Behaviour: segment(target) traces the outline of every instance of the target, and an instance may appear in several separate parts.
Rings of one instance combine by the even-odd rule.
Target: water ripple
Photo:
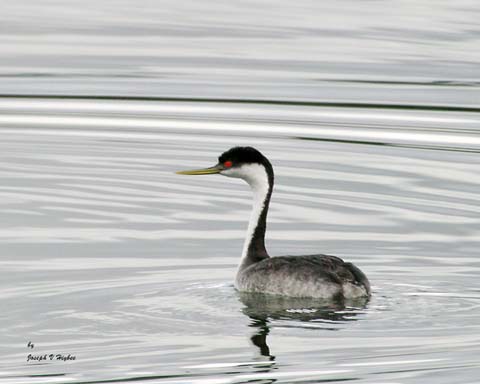
[[[478,149],[478,115],[473,112],[428,110],[358,109],[353,107],[268,105],[256,106],[250,103],[213,103],[103,100],[1,99],[0,197],[2,246],[0,297],[3,308],[1,356],[5,382],[94,382],[129,381],[239,383],[248,381],[309,382],[316,381],[379,380],[383,382],[438,382],[439,378],[472,377],[478,371],[480,295],[478,250],[480,237],[478,155],[463,149]],[[222,177],[186,178],[174,174],[175,169],[212,165],[223,149],[240,144],[256,145],[275,163],[276,185],[270,211],[267,244],[271,254],[333,253],[359,264],[372,281],[374,295],[368,303],[351,303],[343,306],[304,302],[264,301],[239,297],[232,285],[250,208],[250,192],[245,185]],[[25,365],[29,339],[37,343],[36,353],[75,353],[76,362]],[[389,145],[371,145],[354,141],[365,140]],[[297,140],[300,134],[316,140]],[[429,150],[413,147],[428,144]]]

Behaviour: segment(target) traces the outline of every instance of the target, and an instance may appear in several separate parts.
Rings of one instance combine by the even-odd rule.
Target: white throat
[[[259,164],[248,164],[234,168],[225,170],[221,172],[222,175],[244,179],[250,186],[253,192],[253,207],[251,213],[241,258],[240,267],[248,255],[248,250],[263,209],[265,205],[265,201],[269,191],[269,184],[267,171],[263,165]]]

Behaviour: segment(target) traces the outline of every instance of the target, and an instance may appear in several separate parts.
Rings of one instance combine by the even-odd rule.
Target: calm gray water
[[[480,376],[480,208],[479,7],[475,1],[439,2],[433,9],[429,2],[352,2],[245,2],[87,1],[80,8],[63,1],[3,3],[0,18],[0,245],[0,383],[107,383],[124,382],[217,384],[244,383],[317,383],[321,382],[474,384]],[[341,256],[363,268],[374,287],[371,301],[339,304],[238,294],[232,286],[250,210],[250,190],[240,181],[219,176],[187,177],[174,174],[175,170],[213,165],[220,153],[234,145],[254,145],[269,157],[275,167],[276,181],[267,230],[267,246],[271,255],[325,253]],[[28,355],[48,357],[46,361],[27,361]]]

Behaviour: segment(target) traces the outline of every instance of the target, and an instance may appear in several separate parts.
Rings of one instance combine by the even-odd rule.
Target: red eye
[[[230,161],[225,161],[227,162],[223,162],[225,163],[223,164],[225,168],[229,168],[232,167],[232,162]]]

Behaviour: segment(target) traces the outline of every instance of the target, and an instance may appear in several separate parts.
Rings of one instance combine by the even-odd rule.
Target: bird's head
[[[218,158],[218,162],[215,166],[207,168],[193,170],[181,171],[176,172],[177,174],[190,175],[196,175],[219,174],[230,177],[240,178],[246,181],[253,187],[261,183],[265,183],[269,184],[273,183],[273,169],[271,164],[267,158],[259,151],[252,147],[233,147],[225,152]]]

